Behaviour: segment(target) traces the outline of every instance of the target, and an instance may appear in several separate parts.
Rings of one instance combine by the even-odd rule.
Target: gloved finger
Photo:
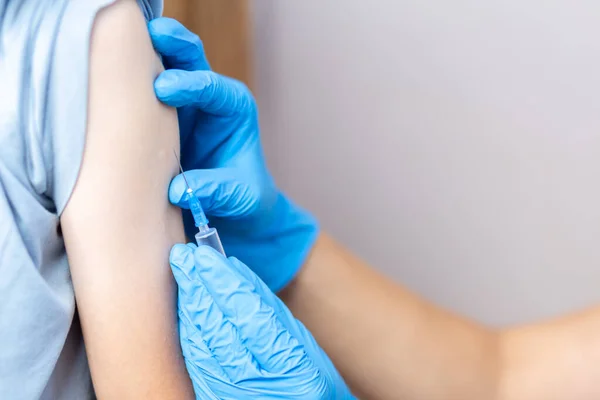
[[[249,268],[235,257],[229,257],[230,262],[235,271],[251,282],[254,286],[256,291],[264,302],[275,310],[281,321],[289,320],[294,323],[285,324],[287,329],[295,338],[300,339],[304,346],[310,345],[320,349],[311,333],[300,321],[295,318],[289,309],[269,287]]]
[[[169,259],[172,271],[178,285],[179,292],[184,295],[186,299],[192,299],[194,298],[197,287],[193,279],[189,274],[194,268],[194,262],[193,249],[187,245],[181,244],[175,244],[171,249]]]
[[[173,68],[192,71],[195,70],[211,70],[206,57],[203,44],[199,37],[177,21],[171,18],[161,17],[150,21],[148,24],[149,33],[154,47],[159,54],[163,57],[163,61],[168,68]]]
[[[310,336],[310,340],[315,341],[312,336],[300,321],[295,318],[289,309],[277,295],[247,266],[235,257],[230,257],[229,260],[235,271],[251,282],[255,286],[256,291],[264,302],[275,310],[277,314],[283,317],[293,319],[298,324],[297,327],[287,328],[297,338],[306,336],[306,331]]]
[[[272,307],[280,317],[281,321],[289,321],[287,324],[283,322],[290,333],[302,343],[306,351],[322,373],[331,373],[336,374],[338,380],[342,380],[330,359],[317,343],[312,334],[302,323],[293,316],[291,312],[275,293],[271,291],[265,283],[248,267],[236,258],[232,257],[228,260],[230,260],[232,267],[240,274],[253,283],[257,291],[265,303]]]
[[[194,254],[198,274],[213,297],[215,302],[223,312],[226,317],[237,329],[246,346],[263,369],[273,373],[285,373],[293,369],[299,370],[313,368],[312,361],[308,358],[302,346],[285,328],[278,319],[273,309],[263,302],[251,282],[231,268],[231,264],[221,254],[210,248],[200,248],[196,250]]]
[[[199,200],[206,214],[218,217],[242,217],[250,215],[256,209],[258,202],[258,191],[249,184],[239,181],[240,172],[231,168],[216,168],[218,169],[195,170],[185,171],[185,180],[180,173],[173,179],[169,187],[169,199],[171,203],[185,209],[189,208],[187,197],[187,188],[186,179],[190,186],[194,188],[194,193]]]
[[[243,278],[248,280],[254,287],[257,293],[266,304],[275,310],[276,314],[280,315],[287,307],[267,285],[248,267],[235,257],[230,257],[229,260],[232,266]]]
[[[212,295],[206,288],[197,271],[196,257],[192,263],[189,256],[191,248],[185,245],[176,245],[172,248],[170,261],[179,289],[178,305],[180,314],[189,319],[189,326],[195,327],[194,336],[198,333],[227,376],[234,383],[238,381],[243,377],[259,376],[257,363],[242,342],[235,327],[225,317],[219,306],[215,303]]]
[[[190,274],[194,267],[194,260],[193,253],[196,247],[192,244],[185,245],[181,244],[175,244],[171,250],[170,257],[170,262],[172,270],[178,284],[178,312],[180,340],[183,353],[185,358],[203,366],[208,371],[215,376],[226,380],[229,378],[216,360],[201,336],[195,328],[190,316],[190,314],[195,312],[196,307],[191,299],[197,297],[198,285],[194,282],[193,278]]]
[[[211,71],[186,71],[179,69],[170,69],[161,73],[155,81],[154,85],[156,97],[164,103],[172,107],[193,106],[206,113],[221,116],[227,116],[253,108],[254,104],[251,93],[245,85],[237,80],[220,75]]]
[[[249,400],[255,398],[240,392],[236,384],[232,383],[208,348],[200,332],[190,324],[180,319],[180,329],[181,345],[186,364],[186,367],[193,384],[196,398],[211,400]]]
[[[224,382],[228,382],[229,378],[221,366],[208,347],[201,334],[192,324],[188,315],[180,310],[179,313],[179,327],[180,343],[184,357],[188,365],[188,369],[193,381],[203,381],[208,375]]]

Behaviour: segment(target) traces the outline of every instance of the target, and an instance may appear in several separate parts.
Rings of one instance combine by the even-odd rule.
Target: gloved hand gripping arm
[[[237,257],[252,268],[273,291],[277,292],[291,281],[304,262],[318,235],[318,227],[315,219],[307,212],[296,205],[278,189],[266,167],[260,142],[257,107],[252,94],[244,84],[211,71],[200,39],[176,21],[168,18],[159,18],[148,24],[154,46],[161,54],[167,70],[160,75],[154,84],[157,97],[166,104],[177,107],[181,134],[181,161],[188,180],[210,220],[211,226],[217,228],[228,255]],[[173,180],[169,192],[170,202],[185,208],[187,204],[185,192],[186,186],[182,177],[178,176]],[[189,213],[184,213],[184,220],[188,237],[193,237],[194,227]]]

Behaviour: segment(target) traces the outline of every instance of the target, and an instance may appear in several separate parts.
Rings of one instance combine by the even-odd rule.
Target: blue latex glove
[[[311,215],[295,205],[278,190],[265,164],[259,136],[257,106],[248,88],[240,82],[210,71],[200,39],[175,20],[166,18],[159,18],[150,22],[149,31],[155,48],[162,56],[167,69],[155,81],[155,93],[162,102],[178,108],[181,142],[181,161],[187,178],[210,220],[211,225],[217,228],[227,254],[238,258],[252,268],[274,292],[282,289],[295,275],[305,260],[318,234],[317,223]],[[187,207],[184,179],[178,175],[170,185],[169,200],[180,207]],[[188,237],[193,238],[196,231],[190,214],[186,211],[183,216]]]
[[[321,399],[328,400],[353,398],[344,382],[329,359],[306,328],[294,318],[289,310],[257,276],[236,258],[227,259],[208,246],[182,245],[173,246],[170,257],[171,266],[179,287],[178,300],[180,340],[186,364],[198,399]]]

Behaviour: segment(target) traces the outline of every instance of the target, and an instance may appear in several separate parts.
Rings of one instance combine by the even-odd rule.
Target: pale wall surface
[[[401,1],[331,0],[254,0],[256,61],[256,88],[262,115],[264,144],[277,181],[295,198],[315,212],[327,230],[381,270],[438,303],[490,323],[504,324],[552,315],[600,301],[600,23],[600,5],[597,1],[509,0]]]

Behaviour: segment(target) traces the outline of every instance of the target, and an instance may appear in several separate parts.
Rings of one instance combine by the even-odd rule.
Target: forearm
[[[501,370],[499,400],[594,400],[600,398],[600,371],[597,367],[600,363],[600,308],[590,310],[541,324],[507,330],[502,334],[501,343],[502,366]]]
[[[308,261],[294,281],[280,295],[297,317],[304,322],[337,366],[344,377],[359,397],[367,399],[445,400],[450,399],[470,400],[493,399],[497,391],[499,360],[499,336],[493,332],[435,307],[388,280],[350,254],[324,234],[318,241]]]
[[[600,362],[600,307],[549,322],[495,332],[431,305],[380,275],[323,234],[306,263],[295,279],[280,295],[294,313],[311,331],[359,397],[367,399],[445,400],[449,399],[472,400],[488,399],[503,400],[594,400],[600,398],[600,373],[597,367]]]

